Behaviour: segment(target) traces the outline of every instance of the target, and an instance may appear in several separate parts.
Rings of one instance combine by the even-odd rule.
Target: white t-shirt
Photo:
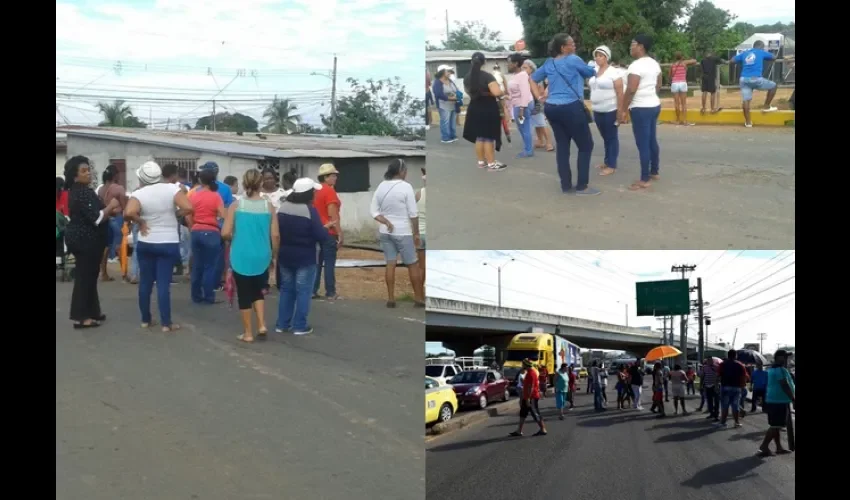
[[[625,75],[622,70],[609,66],[601,76],[597,76],[591,77],[588,84],[591,91],[592,111],[603,113],[609,112],[617,110],[617,98],[614,86],[615,80],[623,80],[624,90],[625,88]]]
[[[420,191],[420,198],[417,204],[420,233],[421,235],[426,234],[426,189],[424,186]]]
[[[285,190],[284,191],[281,187],[272,193],[260,192],[260,196],[270,202],[273,206],[276,212],[278,211],[282,203],[282,198],[286,197],[285,196]]]
[[[182,189],[179,185],[168,183],[158,183],[139,188],[129,196],[138,200],[141,206],[140,216],[147,224],[149,231],[147,235],[139,234],[138,241],[149,243],[179,243],[179,226],[177,218],[174,197]]]
[[[370,211],[373,218],[382,215],[395,226],[391,234],[384,224],[379,224],[379,233],[384,234],[390,234],[401,236],[413,235],[410,219],[418,217],[418,212],[414,189],[408,182],[401,180],[384,180],[377,188],[372,199]]]
[[[646,108],[659,107],[661,103],[656,91],[657,78],[662,72],[660,65],[650,57],[646,56],[637,60],[630,64],[627,71],[629,75],[636,75],[640,77],[640,82],[631,103],[630,108]]]

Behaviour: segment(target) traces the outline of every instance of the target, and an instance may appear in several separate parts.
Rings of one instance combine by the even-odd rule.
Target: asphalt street
[[[100,329],[74,330],[67,318],[71,283],[56,283],[56,498],[60,500],[169,499],[371,499],[376,498],[423,499],[425,488],[425,464],[422,437],[421,355],[424,313],[405,303],[391,311],[381,302],[352,301],[314,301],[311,320],[315,333],[301,337],[271,332],[269,341],[245,344],[235,340],[241,329],[237,313],[226,305],[193,306],[188,299],[188,285],[172,285],[173,319],[184,327],[172,335],[140,329],[136,287],[117,283],[100,284],[102,306],[109,319]],[[268,327],[273,327],[276,316],[276,298],[267,299]]]
[[[461,139],[454,144],[441,144],[436,126],[429,129],[427,137],[429,180],[429,249],[453,250],[494,249],[550,249],[567,250],[590,249],[787,249],[795,247],[795,129],[658,125],[661,154],[661,178],[648,189],[633,193],[626,188],[639,177],[639,160],[630,125],[620,128],[619,172],[602,178],[593,167],[604,160],[603,141],[592,124],[595,145],[591,165],[591,185],[603,191],[599,196],[583,197],[561,194],[554,153],[537,150],[533,159],[515,159],[522,146],[517,130],[513,130],[513,144],[504,146],[497,158],[510,166],[503,171],[493,172],[477,168],[473,145]],[[573,145],[571,163],[575,181],[577,152]]]
[[[482,498],[615,498],[619,499],[674,498],[693,500],[745,497],[752,500],[795,499],[795,454],[760,459],[754,455],[766,428],[766,417],[761,413],[750,414],[744,419],[742,428],[717,429],[707,420],[704,413],[672,416],[672,403],[667,403],[669,418],[659,419],[649,411],[649,395],[644,392],[644,412],[633,410],[618,411],[614,402],[606,413],[594,413],[591,397],[583,394],[577,397],[577,408],[558,421],[553,397],[543,400],[540,406],[550,434],[542,437],[531,436],[538,428],[529,418],[521,438],[508,437],[508,433],[516,429],[518,417],[514,415],[496,417],[435,439],[426,444],[427,497],[444,500]],[[688,402],[692,411],[698,404],[698,395]],[[613,398],[614,390],[608,390],[609,398]]]

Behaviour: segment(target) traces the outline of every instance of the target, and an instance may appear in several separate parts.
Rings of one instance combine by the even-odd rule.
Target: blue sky
[[[521,21],[515,14],[513,1],[509,0],[468,0],[464,2],[457,2],[453,0],[433,0],[428,4],[427,17],[427,40],[435,44],[445,39],[445,19],[447,10],[451,26],[456,21],[462,22],[480,20],[492,30],[501,32],[504,45],[511,44],[523,37],[523,29]],[[795,20],[795,0],[749,0],[745,2],[737,0],[712,0],[716,6],[728,10],[738,17],[736,21],[749,22],[753,24],[772,24],[778,22],[789,22]]]
[[[424,0],[242,0],[238,2],[222,0],[159,0],[115,1],[57,0],[56,52],[57,92],[72,96],[57,98],[62,117],[57,112],[57,121],[90,124],[100,121],[93,104],[114,97],[125,97],[141,119],[163,127],[167,121],[194,124],[195,119],[212,113],[212,103],[202,103],[217,94],[217,111],[243,112],[259,120],[266,105],[276,95],[294,99],[307,122],[318,123],[319,114],[330,110],[331,81],[329,76],[335,53],[338,57],[338,88],[341,96],[349,90],[345,78],[376,79],[398,76],[410,91],[421,88],[424,59]],[[157,102],[150,99],[185,99],[181,102]]]
[[[731,342],[737,327],[736,346],[757,341],[758,332],[768,332],[765,348],[775,349],[777,343],[794,345],[795,339],[795,295],[785,296],[795,291],[795,251],[612,251],[428,251],[428,296],[496,304],[498,291],[496,266],[504,265],[502,272],[502,305],[617,324],[625,324],[628,315],[628,325],[660,327],[662,323],[651,318],[635,316],[635,282],[677,278],[669,269],[675,264],[696,264],[698,269],[690,276],[693,286],[698,276],[703,278],[705,300],[710,303],[706,311],[714,320],[709,330],[710,340]],[[440,352],[440,345],[428,343],[425,351]],[[696,335],[696,321],[692,321],[691,335]]]

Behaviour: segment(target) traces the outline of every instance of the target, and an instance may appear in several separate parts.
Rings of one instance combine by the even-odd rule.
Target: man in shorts
[[[767,415],[769,428],[759,449],[758,455],[764,457],[774,455],[769,446],[771,441],[775,442],[776,448],[776,454],[789,454],[790,450],[783,448],[780,440],[781,430],[787,426],[790,415],[790,405],[795,406],[795,384],[791,375],[787,368],[788,352],[781,349],[775,352],[773,365],[768,370],[768,380],[764,406],[764,410]]]
[[[753,44],[753,48],[738,54],[733,60],[742,66],[739,82],[741,91],[742,104],[745,120],[745,127],[751,128],[752,124],[750,112],[750,105],[755,90],[762,90],[767,91],[763,113],[774,112],[779,109],[770,105],[776,93],[777,87],[776,83],[763,77],[764,61],[776,60],[776,56],[764,49],[764,41],[758,40]]]
[[[527,358],[522,360],[523,366],[527,371],[523,381],[523,388],[522,399],[520,405],[520,417],[518,429],[509,435],[517,438],[523,436],[523,428],[526,418],[530,415],[539,427],[539,431],[534,434],[536,436],[545,436],[547,433],[543,419],[539,411],[539,401],[540,397],[539,384],[539,375],[532,361]]]
[[[726,62],[708,50],[700,63],[702,72],[701,91],[702,92],[700,113],[705,115],[706,109],[707,99],[710,95],[710,112],[713,114],[717,113],[723,109],[718,106],[719,100],[717,89],[718,67]]]
[[[737,351],[733,349],[728,351],[727,358],[719,365],[718,374],[720,378],[721,392],[721,408],[720,421],[716,424],[720,427],[726,427],[730,406],[736,428],[740,428],[742,425],[739,420],[740,416],[740,405],[742,398],[742,392],[749,378],[746,368],[741,362],[737,360]]]

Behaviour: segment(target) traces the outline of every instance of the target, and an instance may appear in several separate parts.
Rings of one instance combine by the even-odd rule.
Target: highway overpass
[[[641,356],[645,355],[649,350],[663,342],[660,333],[645,329],[520,309],[508,308],[470,302],[428,297],[426,311],[426,342],[440,342],[460,356],[469,355],[481,345],[491,345],[500,350],[505,347],[513,336],[518,333],[534,331],[559,334],[583,348],[622,350]],[[697,351],[696,339],[688,339],[688,352]],[[679,336],[674,335],[675,346],[679,347]],[[710,344],[708,348],[723,348]]]

